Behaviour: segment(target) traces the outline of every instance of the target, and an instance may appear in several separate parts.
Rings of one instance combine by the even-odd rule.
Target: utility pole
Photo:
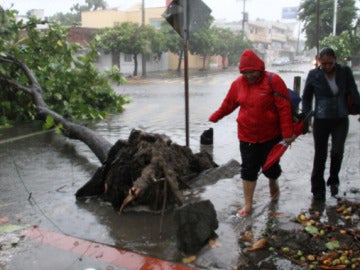
[[[242,30],[244,33],[245,29],[246,14],[245,10],[246,0],[243,0],[243,10],[242,15],[243,13],[242,24]]]
[[[145,24],[145,0],[142,0],[141,13],[141,21],[143,27]],[[146,75],[146,57],[144,53],[142,53],[142,76],[145,77]]]
[[[243,14],[242,19],[242,30],[244,33],[245,29],[245,22],[246,22],[248,18],[247,14],[245,10],[246,4],[246,0],[241,0],[244,2],[243,3],[243,7],[242,16]],[[236,2],[242,1],[240,0],[236,0],[238,1]]]

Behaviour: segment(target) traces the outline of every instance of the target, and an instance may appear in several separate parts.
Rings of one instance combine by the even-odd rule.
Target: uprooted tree
[[[128,140],[119,140],[113,145],[105,138],[97,134],[92,130],[71,120],[73,107],[68,106],[69,110],[61,113],[56,112],[56,97],[61,104],[60,108],[71,101],[71,92],[68,100],[63,100],[66,93],[72,91],[58,92],[54,91],[55,87],[49,84],[53,77],[61,77],[51,72],[61,72],[56,67],[67,64],[63,70],[71,75],[71,67],[86,69],[86,73],[93,72],[90,61],[81,61],[73,62],[75,49],[66,50],[67,46],[64,33],[60,34],[49,31],[49,33],[38,32],[33,26],[19,24],[26,32],[10,32],[8,25],[15,27],[16,23],[10,19],[2,19],[2,29],[8,28],[5,32],[8,39],[13,38],[13,44],[2,43],[1,47],[0,64],[0,85],[3,90],[2,95],[6,95],[2,102],[10,108],[12,101],[27,105],[22,110],[28,110],[32,118],[52,123],[51,125],[60,129],[63,135],[71,139],[80,140],[88,146],[100,161],[101,165],[96,171],[91,179],[81,188],[76,193],[77,198],[89,196],[99,196],[110,202],[117,211],[121,211],[129,202],[148,205],[151,209],[164,211],[174,206],[183,206],[185,210],[185,216],[178,216],[178,220],[183,226],[178,232],[178,239],[186,239],[177,245],[185,252],[193,252],[198,250],[206,241],[218,226],[216,215],[213,205],[209,201],[195,202],[189,209],[198,211],[202,216],[195,219],[191,218],[190,223],[184,223],[188,209],[184,203],[184,198],[181,190],[189,187],[189,183],[195,179],[200,173],[212,168],[219,167],[213,161],[210,155],[204,152],[194,154],[190,148],[173,143],[170,138],[163,134],[151,134],[138,130],[133,130],[129,136]],[[44,67],[38,64],[46,62],[34,56],[48,57],[45,54],[54,54],[55,49],[64,50],[59,55],[58,61],[52,65]],[[119,106],[119,98],[110,93],[110,100]],[[55,44],[45,44],[33,42],[40,38],[46,43],[50,38]],[[199,234],[195,236],[191,231],[200,225]],[[100,93],[92,88],[87,91],[95,95]],[[105,114],[99,108],[97,113],[98,118]],[[95,77],[98,81],[105,82],[105,77]],[[91,115],[96,110],[87,108],[87,113]],[[46,102],[44,96],[51,101],[51,107]],[[30,52],[33,59],[25,59]],[[64,87],[72,88],[64,81]],[[39,53],[35,55],[34,46]],[[64,61],[65,56],[71,63]],[[48,91],[53,91],[50,97]],[[30,44],[33,49],[29,50]],[[45,88],[41,87],[44,82]],[[81,77],[78,72],[76,76]]]

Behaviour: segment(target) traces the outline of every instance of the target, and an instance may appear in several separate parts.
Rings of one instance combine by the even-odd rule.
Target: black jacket
[[[348,94],[351,92],[354,97],[357,104],[360,110],[360,97],[354,77],[350,68],[349,67],[336,64],[335,80],[339,90],[336,95],[333,93],[328,83],[324,73],[320,67],[314,69],[309,72],[305,84],[302,97],[302,108],[303,112],[307,113],[312,110],[313,96],[315,96],[314,118],[319,119],[324,119],[343,118],[348,116],[347,99]]]

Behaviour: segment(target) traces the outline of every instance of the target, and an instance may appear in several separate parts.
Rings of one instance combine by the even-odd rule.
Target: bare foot
[[[244,207],[237,212],[237,216],[242,217],[247,217],[251,212],[251,207],[244,206]]]

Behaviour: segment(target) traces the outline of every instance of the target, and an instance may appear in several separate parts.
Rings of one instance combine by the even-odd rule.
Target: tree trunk
[[[137,72],[138,68],[137,54],[135,54],[133,55],[134,63],[134,69],[133,76],[137,76],[138,70]]]
[[[181,50],[178,60],[177,72],[180,72],[181,70],[181,65],[182,64],[183,52],[185,51]]]
[[[116,51],[112,52],[112,66],[114,66],[114,65],[118,67],[118,68],[120,72],[120,53],[118,52],[114,52]]]
[[[204,55],[203,58],[203,70],[207,69],[206,68],[206,57],[208,56]]]
[[[226,56],[224,56],[226,55],[222,56],[222,68],[225,69],[226,67]]]

